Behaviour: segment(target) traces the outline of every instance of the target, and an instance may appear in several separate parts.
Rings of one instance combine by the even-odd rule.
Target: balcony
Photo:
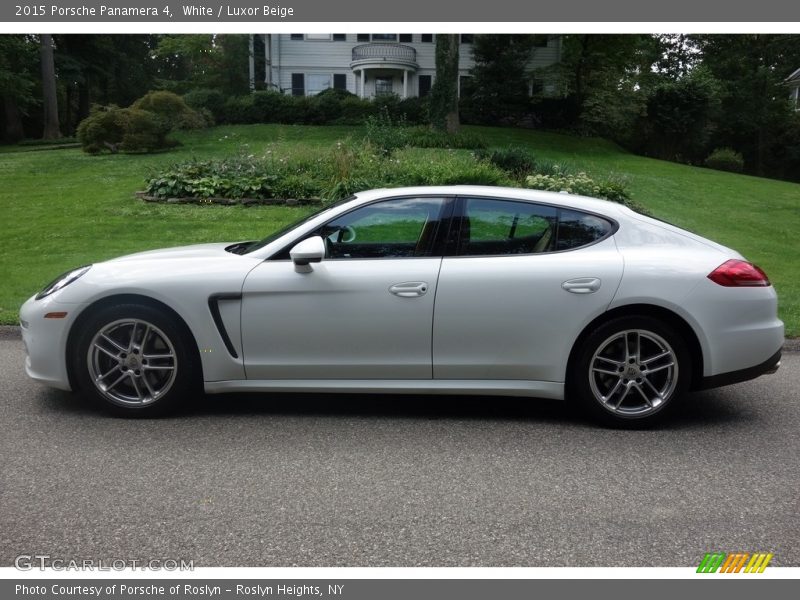
[[[352,61],[350,66],[353,70],[368,69],[377,69],[381,68],[409,70],[415,71],[418,67],[416,60],[416,50],[412,47],[396,43],[369,43],[356,46],[352,49]]]

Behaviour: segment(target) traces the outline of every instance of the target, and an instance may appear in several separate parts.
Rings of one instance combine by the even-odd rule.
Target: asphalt
[[[200,397],[184,413],[161,420],[120,420],[100,414],[74,395],[42,388],[24,376],[22,345],[9,327],[0,331],[0,566],[10,566],[18,554],[43,554],[68,559],[189,559],[200,566],[696,566],[706,551],[775,552],[774,566],[800,566],[800,353],[786,353],[779,373],[739,385],[692,395],[685,411],[654,431],[619,431],[600,428],[571,413],[562,403],[534,400],[413,396],[237,395]]]

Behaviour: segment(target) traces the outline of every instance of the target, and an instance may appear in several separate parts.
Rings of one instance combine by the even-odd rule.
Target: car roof
[[[566,193],[506,187],[470,185],[453,185],[449,186],[425,186],[377,189],[360,192],[355,195],[356,199],[363,202],[394,196],[419,195],[475,196],[514,199],[550,204],[563,207],[618,216],[622,211],[623,205],[615,202]]]

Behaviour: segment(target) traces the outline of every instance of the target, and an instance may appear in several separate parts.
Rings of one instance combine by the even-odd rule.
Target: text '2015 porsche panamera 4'
[[[367,191],[321,210],[259,242],[198,245],[139,253],[79,268],[62,275],[25,303],[20,312],[28,375],[52,387],[83,392],[118,414],[157,415],[197,392],[286,391],[508,395],[574,400],[603,422],[621,425],[652,423],[677,406],[690,390],[739,382],[775,370],[779,365],[784,326],[777,317],[777,297],[765,273],[733,250],[611,202],[564,194],[495,187],[451,186]]]

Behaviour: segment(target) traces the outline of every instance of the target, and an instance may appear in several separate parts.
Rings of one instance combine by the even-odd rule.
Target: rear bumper
[[[765,374],[775,373],[780,366],[781,354],[780,348],[778,351],[765,361],[758,365],[752,367],[706,377],[702,379],[697,389],[709,389],[734,384],[753,379]]]

